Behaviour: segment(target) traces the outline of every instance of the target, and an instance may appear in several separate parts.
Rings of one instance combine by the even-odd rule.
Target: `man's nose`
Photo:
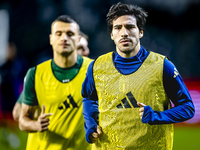
[[[65,40],[65,42],[68,38],[69,37],[65,34],[62,34],[61,39],[61,40]]]
[[[128,36],[128,32],[126,28],[124,27],[122,27],[121,32],[121,36],[123,37],[127,37]]]

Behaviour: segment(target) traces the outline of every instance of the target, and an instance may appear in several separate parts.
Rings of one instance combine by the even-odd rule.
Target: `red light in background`
[[[199,123],[200,125],[200,79],[184,79],[184,81],[188,89],[193,101],[195,108],[195,113],[194,117],[189,120],[184,122],[184,123],[189,124],[194,124]]]

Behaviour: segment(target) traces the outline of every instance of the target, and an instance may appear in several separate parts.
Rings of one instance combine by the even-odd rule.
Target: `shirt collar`
[[[77,57],[77,61],[73,66],[66,68],[62,68],[56,65],[56,64],[54,60],[55,59],[52,59],[52,63],[51,64],[53,69],[56,70],[69,70],[73,68],[80,68],[82,64],[83,60],[82,56],[78,55]]]
[[[128,58],[121,57],[116,51],[115,53],[114,62],[116,63],[123,62],[121,63],[126,63],[128,65],[130,63],[134,63],[132,62],[136,63],[134,62],[141,63],[142,63],[142,59],[145,49],[141,46],[140,45],[140,50],[139,51],[135,56]]]

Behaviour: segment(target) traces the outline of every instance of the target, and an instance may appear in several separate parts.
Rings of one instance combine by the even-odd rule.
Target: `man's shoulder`
[[[109,52],[101,55],[95,59],[95,64],[97,61],[101,61],[102,63],[106,58],[106,61],[109,57],[109,59],[113,59],[112,58],[113,51],[111,52]]]
[[[166,56],[162,54],[156,52],[150,51],[150,54],[153,55],[157,56],[158,57],[166,58]]]
[[[82,67],[84,67],[88,68],[88,67],[91,63],[92,62],[95,60],[84,56],[82,56],[83,60]]]
[[[50,60],[47,60],[43,62],[42,62],[39,64],[37,64],[36,68],[46,65],[51,63],[52,59],[48,59]]]
[[[99,56],[98,58],[110,56],[112,56],[113,52],[113,51],[106,53]]]
[[[90,63],[91,62],[95,59],[92,59],[88,57],[82,56],[83,60]]]
[[[51,60],[47,60],[47,61],[41,63],[28,69],[27,74],[35,74],[36,69],[40,66],[41,66]],[[26,76],[27,76],[27,75],[26,74]]]
[[[45,61],[39,64],[28,69],[27,73],[25,77],[25,81],[28,77],[28,79],[32,78],[30,79],[34,79],[36,71],[38,68],[39,66],[39,68],[44,65],[51,62],[51,58],[50,60]],[[44,68],[45,68],[45,67],[44,66]]]

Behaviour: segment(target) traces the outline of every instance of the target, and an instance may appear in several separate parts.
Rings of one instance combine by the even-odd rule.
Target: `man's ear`
[[[113,35],[111,31],[110,36],[111,34],[111,38],[113,41]]]
[[[141,32],[139,34],[139,38],[142,38],[143,36],[143,30],[138,31]]]
[[[50,45],[52,45],[51,39],[52,37],[51,33],[49,36]]]

